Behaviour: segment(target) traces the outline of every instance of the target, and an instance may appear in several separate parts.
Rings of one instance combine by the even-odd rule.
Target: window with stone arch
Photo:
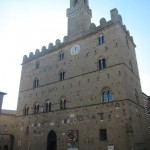
[[[139,96],[137,90],[135,88],[135,99],[138,104],[139,104]]]
[[[111,96],[113,96],[112,91],[109,87],[105,87],[101,92],[101,95],[102,103],[107,103],[111,102],[113,97]]]
[[[105,68],[106,68],[106,59],[104,58],[100,59],[98,61],[98,69],[101,70]]]
[[[105,43],[105,38],[104,34],[101,33],[98,38],[98,44],[101,45]]]
[[[33,82],[33,88],[38,88],[39,86],[39,79],[36,77]]]
[[[34,104],[33,111],[34,109],[34,114],[38,114],[40,109],[40,107],[38,103],[37,102]]]
[[[45,112],[51,112],[51,103],[48,99],[45,104]]]
[[[64,58],[64,52],[62,50],[59,54],[59,60],[63,60]]]
[[[29,107],[26,106],[28,105],[25,105],[23,111],[23,115],[27,116],[28,114],[29,116]]]
[[[60,100],[60,110],[65,110],[67,108],[66,105],[67,102],[65,97],[61,97]]]
[[[59,74],[59,80],[62,81],[65,79],[65,71],[63,70],[61,70]]]
[[[38,60],[35,64],[35,69],[39,69],[40,65],[40,62]]]
[[[26,105],[23,110],[23,115],[26,115]]]

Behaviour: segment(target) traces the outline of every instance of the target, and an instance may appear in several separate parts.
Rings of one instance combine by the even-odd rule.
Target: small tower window
[[[99,70],[101,70],[105,68],[106,68],[106,59],[101,59],[103,60],[99,60],[98,63]]]
[[[35,78],[33,82],[33,88],[38,88],[39,86],[39,79],[37,78]]]
[[[98,44],[101,45],[105,43],[105,39],[104,35],[100,35],[98,39]]]
[[[60,104],[60,110],[64,109],[63,108],[63,101],[61,99]]]
[[[102,59],[102,68],[106,68],[106,60],[104,59]]]
[[[39,113],[39,105],[37,105],[37,113]]]
[[[40,66],[40,62],[36,62],[35,67],[35,69],[38,69]]]
[[[59,55],[59,59],[62,60],[64,59],[64,52],[61,52]]]
[[[45,107],[45,111],[48,112],[48,103],[46,103]]]
[[[66,100],[64,100],[64,107],[62,108],[66,109]]]
[[[59,77],[60,81],[61,81],[65,79],[65,72],[63,71],[61,72],[60,73]]]
[[[29,107],[27,107],[26,110],[26,115],[30,114],[29,113]]]
[[[49,113],[51,110],[51,103],[49,103],[48,107]]]

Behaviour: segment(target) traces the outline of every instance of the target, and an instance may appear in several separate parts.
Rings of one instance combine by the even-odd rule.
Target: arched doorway
[[[4,150],[8,150],[8,145],[5,145],[3,149]]]
[[[10,135],[10,150],[13,150],[15,138],[13,135]]]
[[[52,130],[48,133],[47,140],[47,150],[57,150],[57,138],[56,133]]]

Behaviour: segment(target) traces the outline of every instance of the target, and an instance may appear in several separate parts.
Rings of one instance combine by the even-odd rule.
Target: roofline
[[[143,92],[141,93],[150,98],[150,96],[149,96]]]
[[[7,93],[1,92],[0,93],[0,94],[5,95],[7,95]]]

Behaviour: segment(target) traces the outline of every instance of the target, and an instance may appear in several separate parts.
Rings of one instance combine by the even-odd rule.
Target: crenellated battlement
[[[25,55],[24,55],[22,64],[24,64],[37,58],[47,54],[50,53],[51,53],[57,50],[62,47],[66,44],[70,42],[75,40],[75,39],[79,38],[79,36],[75,36],[71,37],[67,36],[64,36],[63,41],[62,43],[60,39],[58,39],[55,41],[55,45],[52,44],[54,43],[49,43],[48,48],[45,47],[47,46],[43,46],[41,49],[41,51],[38,49],[35,50],[35,53],[31,52],[29,54],[29,56]],[[127,30],[125,25],[123,25],[122,18],[120,14],[119,14],[117,9],[115,8],[110,11],[111,18],[112,19],[108,21],[107,22],[105,18],[101,18],[99,22],[99,26],[97,26],[93,23],[91,23],[90,28],[90,30],[82,33],[83,34],[80,34],[81,37],[86,36],[93,33],[103,29],[104,28],[105,28],[113,24],[118,23],[122,26],[127,34],[130,38],[133,43],[134,43],[133,41],[133,37],[131,36],[130,35],[129,31]]]

